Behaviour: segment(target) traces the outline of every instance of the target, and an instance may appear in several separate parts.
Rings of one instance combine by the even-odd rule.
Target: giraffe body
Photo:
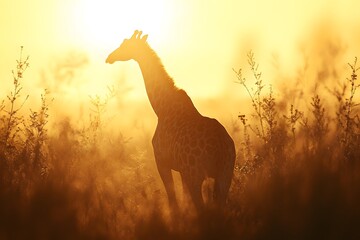
[[[206,177],[214,178],[214,201],[220,205],[225,204],[233,173],[235,158],[235,149],[233,141],[225,129],[217,120],[202,116],[195,107],[186,92],[176,87],[164,69],[160,60],[146,42],[147,35],[141,38],[141,32],[136,31],[130,39],[125,39],[122,45],[108,56],[107,62],[123,61],[134,59],[139,63],[144,79],[146,90],[151,104],[158,118],[158,123],[152,141],[156,164],[167,193],[170,207],[178,208],[175,195],[174,184],[171,170],[179,171],[184,187],[188,189],[192,200],[196,208],[200,211],[204,206],[201,188]]]

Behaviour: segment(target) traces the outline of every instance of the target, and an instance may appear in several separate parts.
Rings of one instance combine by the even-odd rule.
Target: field
[[[180,195],[183,211],[177,216],[171,218],[166,200],[166,195],[155,166],[151,144],[151,131],[144,130],[140,135],[127,137],[108,126],[106,116],[114,92],[111,87],[107,96],[89,97],[90,114],[82,124],[70,117],[58,118],[52,110],[54,97],[47,89],[39,96],[39,105],[29,111],[24,104],[31,100],[27,95],[23,84],[31,60],[22,54],[18,60],[13,75],[1,81],[12,81],[12,86],[0,102],[0,239],[242,239],[359,239],[360,209],[360,137],[358,59],[350,59],[345,75],[335,75],[338,85],[318,84],[311,93],[304,94],[294,86],[287,90],[288,96],[273,94],[277,90],[265,83],[258,63],[253,52],[247,54],[248,65],[239,70],[234,69],[234,84],[247,94],[247,112],[233,113],[239,117],[234,121],[228,120],[229,131],[236,144],[237,158],[227,206],[220,210],[210,208],[202,214],[196,215],[192,206]],[[206,184],[203,194],[211,192]]]

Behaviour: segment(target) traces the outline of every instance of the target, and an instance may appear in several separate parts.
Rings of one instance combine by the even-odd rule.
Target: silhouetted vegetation
[[[29,58],[24,59],[22,51],[13,74],[13,87],[0,103],[0,239],[242,239],[358,239],[360,234],[357,228],[360,222],[360,150],[359,87],[357,58],[349,66],[349,77],[345,76],[342,87],[331,89],[332,99],[324,99],[316,92],[308,98],[309,109],[299,109],[291,102],[277,98],[271,86],[267,87],[253,53],[248,53],[248,61],[254,80],[245,79],[242,69],[235,72],[238,82],[246,91],[252,104],[252,113],[239,113],[238,131],[232,134],[239,141],[236,167],[226,209],[211,209],[197,217],[193,213],[193,208],[184,203],[184,210],[171,218],[166,203],[166,197],[155,167],[149,138],[136,143],[126,140],[121,134],[109,133],[104,130],[107,124],[103,117],[108,102],[115,93],[111,87],[104,98],[97,96],[89,98],[90,115],[86,126],[75,125],[70,119],[59,119],[49,113],[54,100],[46,89],[40,97],[40,106],[29,111],[23,107],[28,98],[22,86],[29,63]],[[56,118],[55,125],[49,125],[49,118]],[[333,102],[333,108],[326,107],[326,102]]]

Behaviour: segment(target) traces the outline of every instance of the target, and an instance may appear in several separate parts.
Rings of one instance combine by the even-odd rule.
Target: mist
[[[134,23],[118,28],[120,33],[103,32],[95,37],[91,36],[103,25],[82,26],[93,13],[107,12],[110,2],[98,11],[92,7],[84,8],[83,19],[72,25],[62,25],[62,19],[67,16],[66,23],[71,23],[81,5],[73,7],[68,0],[63,4],[48,3],[46,12],[36,0],[31,11],[21,0],[18,4],[2,3],[1,51],[0,130],[0,239],[139,239],[280,238],[321,239],[358,238],[360,166],[359,80],[358,80],[360,41],[359,21],[355,1],[309,3],[305,1],[294,4],[281,0],[276,3],[232,1],[220,4],[214,1],[193,3],[186,1],[174,1],[164,7],[170,12],[157,18],[171,16],[171,23],[157,30],[139,20],[137,24],[149,31],[149,43],[161,59],[165,69],[174,80],[176,86],[186,91],[201,114],[219,120],[234,140],[237,154],[232,182],[226,205],[221,208],[209,208],[199,215],[183,191],[180,175],[174,171],[176,195],[182,209],[174,216],[169,208],[166,193],[155,163],[152,140],[158,119],[149,102],[139,67],[135,61],[121,62],[111,65],[105,65],[106,56],[133,32],[125,33]],[[202,197],[209,203],[213,189],[211,179],[202,186]],[[50,25],[43,24],[38,14],[49,19]],[[8,23],[13,18],[18,18],[18,22]],[[81,37],[75,36],[76,31],[83,33]]]

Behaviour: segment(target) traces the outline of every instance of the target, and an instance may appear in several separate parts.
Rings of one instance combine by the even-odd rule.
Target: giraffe
[[[232,179],[235,159],[235,150],[234,143],[224,127],[215,119],[202,116],[195,107],[192,101],[185,91],[176,87],[173,80],[166,71],[158,56],[147,42],[148,35],[141,36],[142,32],[136,30],[130,39],[125,39],[120,46],[107,57],[106,62],[112,64],[117,61],[135,60],[139,65],[144,81],[147,94],[151,105],[158,119],[157,126],[152,141],[156,165],[167,194],[170,209],[179,209],[175,194],[172,170],[179,172],[182,180],[183,188],[187,190],[194,205],[198,212],[202,211],[205,206],[201,191],[203,182],[206,178],[214,178],[213,197],[214,203],[220,207],[225,205]]]

